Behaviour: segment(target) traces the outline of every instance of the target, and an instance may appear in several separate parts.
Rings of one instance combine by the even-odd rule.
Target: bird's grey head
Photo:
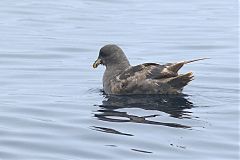
[[[126,56],[122,50],[121,48],[114,44],[110,44],[106,45],[100,49],[98,58],[93,65],[94,68],[97,68],[98,65],[101,64],[105,65],[107,68],[121,69],[125,69],[129,67],[130,65],[128,60]]]

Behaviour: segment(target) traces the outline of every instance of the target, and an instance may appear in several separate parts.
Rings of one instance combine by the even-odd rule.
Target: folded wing
[[[193,76],[192,72],[184,74],[178,74],[178,72],[183,65],[189,63],[196,61],[206,59],[204,58],[198,59],[189,61],[185,61],[174,63],[170,63],[163,65],[158,64],[154,63],[145,63],[140,65],[134,66],[129,68],[113,79],[110,82],[112,93],[119,94],[129,94],[127,93],[136,94],[155,94],[180,93],[184,86],[186,86],[192,79],[193,81]]]

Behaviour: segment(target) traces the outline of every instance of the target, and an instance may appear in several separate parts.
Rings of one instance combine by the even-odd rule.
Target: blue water
[[[235,160],[239,159],[239,93],[238,0],[197,0],[193,1],[185,0],[152,0],[148,1],[138,0],[125,1],[67,0],[50,1],[44,0],[39,1],[29,0],[3,0],[0,6],[0,101],[0,159],[6,160],[49,159],[66,160],[75,159],[188,159]],[[105,68],[99,66],[96,70],[92,69],[92,64],[97,57],[99,49],[104,45],[109,43],[116,43],[125,51],[132,65],[148,62],[164,63],[206,57],[211,59],[186,65],[180,72],[184,73],[190,71],[194,71],[195,79],[184,90],[184,96],[158,96],[110,97],[102,94],[102,76]]]

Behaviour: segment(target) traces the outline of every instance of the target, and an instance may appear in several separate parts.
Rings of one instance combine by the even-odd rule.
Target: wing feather
[[[114,88],[111,89],[115,91],[122,94],[129,93],[134,93],[132,92],[140,93],[146,91],[151,91],[156,89],[159,88],[157,81],[158,80],[163,80],[167,78],[176,76],[176,73],[167,70],[166,66],[154,63],[146,63],[144,64],[143,64],[131,67],[123,72],[115,78],[112,82]],[[152,88],[150,90],[149,86],[150,87]]]

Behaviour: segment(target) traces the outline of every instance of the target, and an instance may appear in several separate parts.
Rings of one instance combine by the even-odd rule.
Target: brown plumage
[[[99,56],[93,65],[94,69],[100,64],[106,65],[106,69],[103,78],[103,89],[106,94],[126,95],[129,94],[176,94],[181,93],[183,87],[187,85],[193,78],[192,72],[184,74],[178,74],[178,72],[183,65],[193,62],[206,59],[206,58],[197,59],[189,61],[185,61],[174,63],[169,63],[162,65],[155,63],[146,63],[135,66],[131,66],[127,58],[121,48],[116,45],[110,45],[103,46],[100,50]]]

